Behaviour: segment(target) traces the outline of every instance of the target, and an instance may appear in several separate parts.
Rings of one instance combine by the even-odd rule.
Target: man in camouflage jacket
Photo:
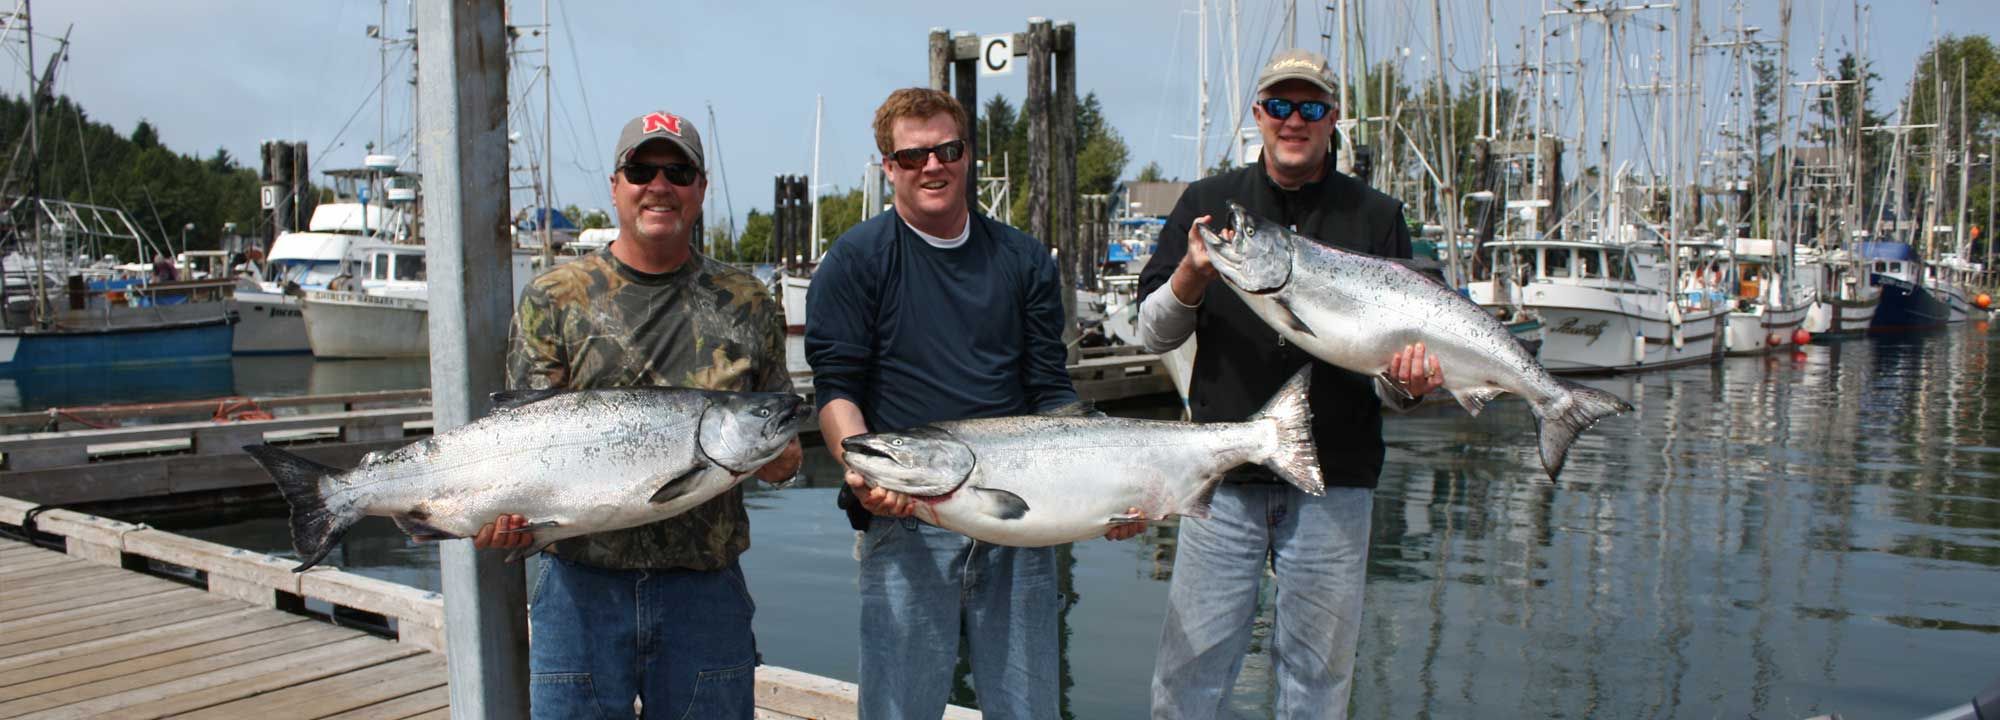
[[[508,362],[511,387],[581,389],[627,386],[679,386],[731,391],[791,392],[781,311],[755,277],[692,251],[690,241],[700,215],[706,180],[699,137],[691,121],[656,111],[630,121],[621,133],[610,183],[620,231],[611,246],[540,275],[525,289],[514,319]],[[757,657],[751,623],[754,606],[737,559],[751,544],[741,486],[683,514],[652,524],[563,540],[550,547],[531,600],[531,704],[534,718],[629,716],[636,696],[652,716],[750,719]],[[507,514],[479,533],[475,545],[515,549],[531,542],[529,534],[498,532],[520,528],[524,518]],[[784,455],[755,473],[766,481],[779,482],[796,473],[802,455],[795,439]]]

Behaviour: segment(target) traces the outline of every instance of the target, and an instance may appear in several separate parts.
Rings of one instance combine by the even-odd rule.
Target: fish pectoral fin
[[[683,495],[693,490],[695,484],[692,480],[706,470],[709,466],[704,463],[697,465],[665,483],[649,498],[649,502],[656,504],[666,503]]]
[[[404,532],[413,539],[422,542],[430,542],[457,539],[461,536],[431,525],[408,515],[395,515],[391,517],[400,530]]]
[[[1478,389],[1458,390],[1450,391],[1454,398],[1470,415],[1475,416],[1479,415],[1485,404],[1500,395],[1502,391],[1490,388],[1480,388]]]
[[[971,488],[984,502],[984,512],[997,518],[1005,520],[1013,520],[1023,518],[1029,509],[1028,504],[1017,494],[1003,490],[987,488]]]
[[[538,542],[532,546],[516,549],[510,552],[505,561],[510,563],[520,561],[539,553],[543,552],[547,547],[555,542],[553,539],[548,541]]]
[[[527,522],[519,527],[501,530],[497,530],[496,533],[507,534],[530,533],[539,529],[555,528],[564,525],[561,521],[554,519],[535,519]]]
[[[1412,401],[1418,398],[1409,392],[1408,388],[1394,378],[1385,371],[1377,375],[1378,380],[1385,386],[1397,393],[1400,398],[1406,401]]]
[[[1148,522],[1149,518],[1142,512],[1131,512],[1112,516],[1106,519],[1106,522],[1113,525],[1142,524]]]
[[[1283,320],[1290,329],[1307,336],[1317,337],[1313,331],[1304,321],[1291,306],[1290,301],[1284,297],[1278,297],[1273,300],[1275,306],[1283,311]]]

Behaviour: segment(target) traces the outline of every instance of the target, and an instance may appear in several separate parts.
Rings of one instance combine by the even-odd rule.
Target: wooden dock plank
[[[300,631],[287,626],[311,621],[305,617],[279,613],[259,613],[240,617],[228,616],[220,623],[186,623],[175,627],[190,627],[186,631],[144,638],[105,646],[94,652],[76,654],[56,660],[32,663],[0,671],[0,699],[4,699],[16,686],[34,681],[66,675],[71,677],[51,688],[83,684],[81,671],[122,663],[119,673],[145,668],[151,663],[171,661],[173,651],[199,646],[202,654],[217,654]]]
[[[447,708],[449,703],[449,690],[447,685],[439,685],[429,689],[389,699],[367,706],[320,718],[320,720],[396,720]]]
[[[46,568],[47,573],[27,573],[20,577],[10,578],[0,578],[0,582],[7,582],[6,586],[0,589],[0,603],[19,596],[36,594],[57,588],[73,582],[85,582],[100,581],[104,578],[121,575],[127,572],[121,568],[84,562],[80,562],[73,566],[57,566]]]
[[[33,556],[25,558],[17,562],[10,562],[4,568],[0,568],[0,572],[8,574],[18,574],[29,570],[57,565],[73,559],[64,554],[51,554],[47,556]]]
[[[257,664],[268,659],[306,651],[340,642],[361,639],[360,633],[327,625],[316,625],[305,630],[270,641],[215,654],[178,653],[172,658],[175,662],[143,670],[125,673],[96,667],[86,674],[86,682],[53,687],[59,683],[45,683],[50,689],[32,696],[0,704],[0,718],[10,717],[10,713],[54,712],[58,715],[71,712],[66,706],[80,706],[92,711],[118,707],[125,702],[140,702],[202,686],[228,683],[229,679],[205,679],[205,675]]]
[[[173,693],[163,693],[158,697],[107,712],[93,712],[88,716],[132,720],[146,720],[184,713],[373,666],[393,660],[426,652],[421,649],[377,638],[364,636],[341,641],[304,651],[207,674],[200,687]],[[218,683],[213,680],[227,678]]]
[[[449,708],[432,711],[412,716],[404,720],[449,720],[451,716]]]
[[[258,608],[245,608],[222,614],[115,636],[0,658],[0,672],[41,663],[54,662],[99,652],[133,643],[141,643],[191,632],[202,632],[214,624],[228,622],[260,613]]]
[[[446,670],[445,659],[440,655],[425,653],[223,704],[201,709],[183,716],[189,718],[293,717],[319,716],[351,710],[419,691],[443,687]]]
[[[170,582],[129,573],[100,587],[95,587],[85,592],[30,598],[0,608],[0,624],[22,621],[40,615],[107,604],[131,598],[157,595],[187,588]]]
[[[318,636],[310,638],[311,646],[303,648],[289,642],[263,649],[268,653],[250,660],[251,649],[221,660],[222,664],[197,662],[159,669],[150,682],[109,694],[98,694],[103,688],[96,683],[42,696],[50,703],[36,718],[157,718],[220,704],[422,651],[368,636],[354,636],[326,643]],[[9,708],[0,705],[0,718]]]
[[[16,643],[11,642],[0,646],[0,658],[9,657],[86,641],[115,637],[134,631],[169,625],[187,620],[228,613],[243,608],[241,603],[217,603],[197,606],[173,612],[156,614],[124,621],[97,625],[83,630]]]
[[[100,605],[41,615],[8,632],[8,642],[27,641],[85,630],[104,623],[119,622],[212,604],[213,598],[202,590],[183,587],[163,593],[132,598]]]

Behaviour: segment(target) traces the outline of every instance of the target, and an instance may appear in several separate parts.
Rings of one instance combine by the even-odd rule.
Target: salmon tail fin
[[[1273,450],[1261,463],[1280,477],[1306,493],[1316,495],[1324,495],[1324,483],[1311,427],[1313,417],[1308,401],[1311,368],[1309,364],[1299,370],[1259,412],[1251,417],[1251,422],[1272,421],[1276,426],[1277,440]]]
[[[322,488],[322,479],[344,472],[270,445],[249,445],[243,449],[270,474],[290,508],[290,526],[294,548],[302,562],[293,572],[302,572],[321,562],[350,527],[361,519],[362,513],[345,504],[330,503]]]
[[[1567,452],[1577,436],[1603,418],[1633,410],[1633,406],[1611,393],[1564,380],[1556,380],[1567,392],[1534,407],[1538,422],[1540,454],[1543,466],[1550,480],[1554,481],[1559,475],[1566,461]]]

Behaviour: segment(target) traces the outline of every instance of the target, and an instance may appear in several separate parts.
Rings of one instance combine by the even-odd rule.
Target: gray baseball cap
[[[620,134],[614,159],[614,166],[624,165],[639,147],[648,142],[662,140],[669,142],[681,151],[697,169],[705,171],[701,140],[694,124],[682,117],[663,111],[654,111],[635,118],[625,124]]]
[[[1256,82],[1256,91],[1261,92],[1278,83],[1289,80],[1303,80],[1333,95],[1338,95],[1336,84],[1325,57],[1305,49],[1286,49],[1275,54],[1262,70]]]

